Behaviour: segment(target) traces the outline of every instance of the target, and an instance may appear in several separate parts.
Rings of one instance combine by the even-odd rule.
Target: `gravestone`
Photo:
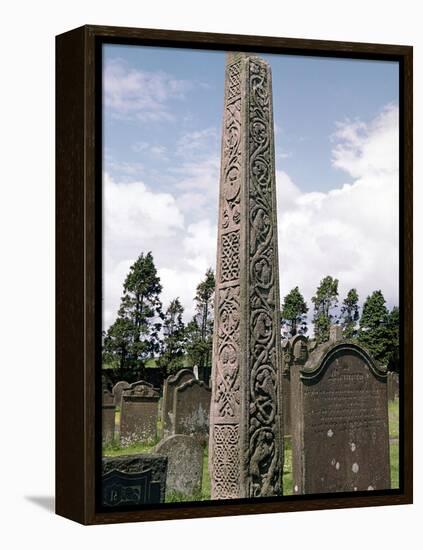
[[[390,488],[389,439],[387,402],[386,371],[375,363],[366,350],[355,343],[338,341],[332,336],[332,340],[316,348],[304,366],[298,365],[291,369],[292,434],[293,446],[293,480],[294,494],[345,492]]]
[[[169,492],[177,492],[187,496],[198,497],[201,491],[203,468],[204,445],[196,438],[186,435],[177,434],[168,437],[159,442],[153,452],[159,455],[166,455],[168,462],[166,484],[166,491],[169,496]]]
[[[283,359],[282,382],[282,408],[284,431],[284,435],[291,435],[291,420],[292,416],[291,403],[291,370],[297,366],[304,365],[308,357],[308,338],[305,336],[300,334],[293,337],[286,343],[282,346]]]
[[[112,390],[112,393],[114,397],[116,407],[121,407],[121,400],[122,392],[130,388],[130,384],[128,382],[124,381],[118,381],[114,386]]]
[[[211,389],[206,386],[204,382],[194,379],[192,379],[177,387],[175,391],[173,415],[174,421],[174,433],[179,434],[194,435],[205,440],[208,436],[209,432],[209,417],[210,409]]]
[[[254,55],[242,53],[228,53],[226,63],[217,252],[211,412],[210,417],[209,462],[212,499],[244,498],[281,495],[281,472],[283,457],[283,443],[280,406],[281,396],[281,366],[279,294],[273,116],[270,68],[266,61]]]
[[[291,413],[290,406],[291,402],[290,395],[290,370],[292,363],[292,359],[291,348],[289,340],[284,340],[282,343],[282,373],[281,384],[282,404],[281,408],[282,412],[283,430],[284,436],[291,435],[291,430],[290,426],[291,422]]]
[[[387,375],[388,377],[387,381],[388,393],[388,400],[393,401],[398,398],[399,398],[399,377],[398,373],[390,371]]]
[[[104,507],[117,507],[134,506],[142,504],[164,503],[165,499],[167,466],[167,456],[148,454],[134,455],[117,457],[106,457],[102,459],[102,502]]]
[[[153,443],[157,436],[158,407],[159,393],[154,389],[152,385],[142,381],[130,385],[129,389],[123,391],[121,401],[120,426],[120,440],[122,447],[135,443]]]
[[[113,396],[108,390],[103,390],[102,399],[102,440],[105,445],[112,442],[114,438],[115,426],[115,404]]]
[[[162,437],[165,437],[174,433],[173,411],[174,403],[174,397],[175,389],[180,385],[195,378],[195,377],[192,371],[187,369],[182,369],[174,375],[170,375],[165,381],[163,391],[162,416]]]

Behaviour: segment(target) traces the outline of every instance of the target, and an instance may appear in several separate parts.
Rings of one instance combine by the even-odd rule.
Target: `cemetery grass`
[[[399,488],[399,401],[397,400],[388,402],[389,422],[390,454],[391,480],[391,488]],[[184,495],[174,492],[166,495],[166,502],[186,502],[205,501],[210,500],[211,496],[210,487],[210,481],[208,469],[208,450],[206,445],[203,461],[203,469],[202,488],[201,493],[191,496]],[[111,456],[111,457],[134,454],[145,453],[151,453],[154,447],[159,440],[150,444],[136,444],[123,448],[118,445],[118,438],[115,442],[103,447],[103,456]],[[283,491],[284,496],[293,495],[292,469],[292,452],[291,439],[288,435],[284,441]]]
[[[399,400],[395,399],[394,401],[388,401],[389,426],[390,452],[391,481],[391,488],[399,488]]]

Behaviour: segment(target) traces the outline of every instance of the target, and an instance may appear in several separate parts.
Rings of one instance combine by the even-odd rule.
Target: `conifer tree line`
[[[314,332],[314,338],[318,344],[329,340],[329,332],[331,324],[338,324],[342,327],[344,339],[356,340],[367,349],[377,361],[386,366],[390,370],[399,371],[399,310],[396,305],[389,311],[386,305],[386,301],[381,290],[375,290],[365,299],[360,316],[359,295],[355,288],[350,289],[341,304],[338,290],[339,280],[327,275],[320,282],[312,299],[312,321]],[[290,338],[298,334],[306,335],[308,331],[307,316],[309,308],[297,285],[283,299],[281,314],[282,337]]]
[[[119,379],[131,381],[142,378],[148,363],[152,361],[154,365],[163,368],[165,375],[175,372],[183,368],[198,365],[199,370],[210,367],[211,359],[213,324],[213,308],[215,281],[213,270],[209,268],[197,286],[193,299],[195,303],[195,315],[186,325],[183,320],[184,309],[178,297],[174,297],[164,311],[161,299],[162,287],[151,253],[142,253],[130,268],[123,284],[123,292],[116,320],[103,335],[103,350],[102,355],[103,367],[112,367]]]
[[[183,323],[184,308],[176,295],[164,311],[161,300],[162,286],[154,262],[152,252],[140,254],[131,267],[123,283],[123,291],[116,319],[103,335],[103,367],[112,367],[119,379],[131,381],[142,377],[149,362],[163,369],[165,376],[181,369],[198,365],[200,371],[211,367],[212,343],[214,314],[213,309],[215,285],[214,271],[210,267],[198,284],[193,299],[195,306],[194,317],[187,323]],[[320,282],[312,299],[312,321],[316,342],[321,343],[328,340],[330,324],[341,324],[345,339],[356,340],[368,349],[375,359],[392,370],[399,370],[399,308],[394,306],[389,312],[381,290],[376,290],[365,299],[360,316],[359,297],[356,288],[351,288],[340,304],[338,289],[339,280],[327,275]],[[297,285],[285,296],[281,305],[282,338],[309,333],[307,316],[309,308]]]

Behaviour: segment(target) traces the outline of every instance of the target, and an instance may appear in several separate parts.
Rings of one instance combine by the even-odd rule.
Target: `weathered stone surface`
[[[103,390],[102,399],[102,440],[104,444],[112,442],[114,438],[115,426],[115,405],[113,395],[107,390]]]
[[[167,464],[167,457],[162,455],[145,454],[116,457],[105,457],[102,461],[102,481],[103,507],[116,507],[135,506],[141,504],[163,503],[165,499]]]
[[[394,372],[388,372],[387,376],[388,400],[392,401],[398,398],[399,398],[399,377],[398,373]]]
[[[291,396],[290,383],[290,370],[292,363],[292,357],[290,344],[289,340],[284,340],[282,343],[282,375],[281,384],[282,404],[282,408],[283,434],[286,436],[291,434],[291,409],[290,411],[291,401],[290,394]]]
[[[303,367],[296,366],[291,369],[291,387],[293,454],[293,476],[294,494],[345,492],[378,489],[388,489],[390,485],[389,443],[386,377],[386,371],[375,363],[366,350],[355,343],[330,341],[317,347]]]
[[[304,365],[308,357],[308,338],[303,335],[297,335],[288,341],[285,341],[282,346],[282,360],[283,364],[282,373],[282,410],[284,431],[284,435],[291,435],[291,417],[292,413],[291,408],[291,369],[295,366]]]
[[[205,383],[196,379],[192,379],[177,387],[175,391],[173,415],[174,421],[174,433],[179,434],[194,435],[204,439],[208,437],[209,431],[209,420],[211,393],[211,389],[205,385]]]
[[[166,456],[168,460],[168,464],[166,484],[166,492],[177,492],[187,496],[198,496],[201,491],[203,468],[204,444],[199,441],[199,439],[191,436],[176,434],[168,437],[159,442],[153,451],[157,454]]]
[[[180,385],[195,378],[195,377],[192,371],[188,369],[182,369],[175,374],[168,377],[165,381],[163,391],[162,416],[162,436],[165,437],[174,433],[174,423],[173,414],[175,389]]]
[[[121,407],[121,400],[122,392],[130,388],[130,384],[128,382],[124,381],[118,381],[114,386],[112,390],[112,393],[114,397],[116,407]]]
[[[122,447],[133,443],[146,443],[153,442],[157,436],[158,407],[159,393],[154,389],[152,385],[142,381],[131,384],[129,389],[123,391],[121,401],[120,428],[120,440]]]
[[[228,55],[226,68],[219,211],[213,352],[212,393],[209,452],[212,499],[219,499],[268,496],[281,494],[281,467],[283,459],[283,444],[280,409],[281,393],[280,388],[281,366],[278,265],[272,100],[270,68],[264,60],[253,55],[236,53]]]

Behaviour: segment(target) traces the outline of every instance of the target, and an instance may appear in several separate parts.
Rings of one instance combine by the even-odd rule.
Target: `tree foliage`
[[[312,301],[314,305],[313,326],[314,324],[314,336],[318,344],[329,340],[330,325],[334,323],[337,318],[336,313],[336,309],[338,305],[338,279],[335,279],[330,276],[327,276],[322,279],[317,289],[315,296],[312,297]]]
[[[187,348],[188,362],[192,367],[196,364],[202,369],[210,364],[211,360],[213,328],[213,304],[215,288],[215,277],[211,267],[206,271],[205,278],[197,285],[196,294],[194,299],[196,306],[196,312],[192,320],[187,326],[186,334],[187,340]]]
[[[151,251],[145,255],[142,253],[131,267],[123,285],[123,293],[116,321],[112,324],[105,335],[103,344],[104,354],[104,359],[113,359],[118,360],[121,377],[127,377],[129,371],[129,377],[134,378],[142,374],[146,361],[160,350],[160,334],[162,316],[162,305],[160,299],[162,289]]]
[[[348,293],[342,304],[341,309],[341,313],[340,317],[341,325],[343,329],[343,334],[346,339],[351,339],[356,338],[358,332],[357,327],[357,323],[359,319],[359,308],[358,304],[359,298],[356,288],[352,288]]]
[[[283,330],[283,335],[288,338],[292,337],[298,334],[304,334],[308,331],[307,322],[307,317],[308,307],[300,291],[298,286],[290,291],[285,297],[282,305],[281,318],[281,322]]]
[[[158,362],[159,366],[163,367],[165,371],[165,375],[183,368],[184,362],[185,345],[186,341],[185,328],[182,318],[184,309],[178,298],[172,300],[164,315],[163,328],[163,338],[161,344],[161,352]]]
[[[399,310],[395,306],[390,313],[386,305],[386,301],[381,290],[375,290],[365,301],[360,321],[360,327],[358,339],[363,346],[367,348],[374,358],[382,364],[387,366],[391,370],[398,370],[399,358]]]

